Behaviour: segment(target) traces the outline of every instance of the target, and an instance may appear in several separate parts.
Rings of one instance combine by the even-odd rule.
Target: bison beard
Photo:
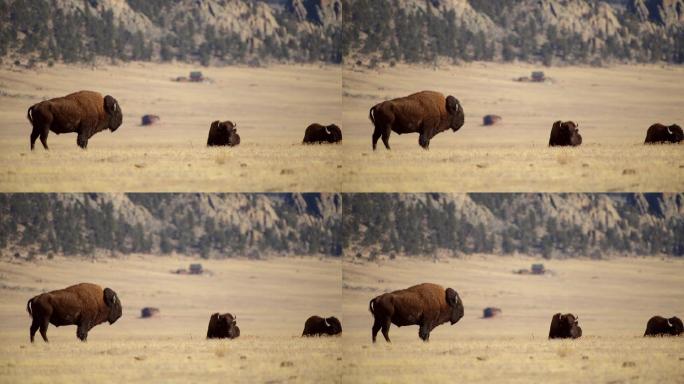
[[[464,311],[463,304],[457,292],[450,288],[445,289],[438,285],[429,283],[425,283],[405,289],[383,294],[376,297],[369,302],[369,309],[375,319],[372,328],[372,341],[375,342],[378,331],[382,330],[385,341],[390,342],[389,333],[390,324],[394,324],[399,327],[409,325],[419,325],[419,337],[424,341],[428,341],[430,333],[434,328],[448,321],[453,325],[463,317]]]
[[[28,300],[26,310],[32,318],[32,323],[30,327],[30,341],[34,343],[34,335],[39,328],[41,335],[45,342],[48,342],[47,329],[50,323],[57,327],[67,325],[77,325],[77,337],[82,341],[86,341],[89,330],[95,326],[106,321],[113,325],[122,315],[121,303],[116,293],[109,288],[102,289],[98,284],[82,283],[63,289],[41,294]]]
[[[419,133],[419,146],[428,150],[430,141],[435,135],[450,128],[455,132],[464,125],[464,114],[463,109],[458,100],[452,96],[444,97],[442,93],[431,91],[423,91],[408,96],[386,101],[375,105],[369,111],[369,118],[375,127],[372,137],[372,148],[376,149],[377,142],[381,137],[386,149],[390,150],[389,139],[391,131],[401,134],[410,133]]]
[[[109,129],[113,132],[122,124],[122,111],[116,99],[108,95],[104,97],[99,93],[90,91],[80,91],[63,97],[55,98],[35,104],[28,109],[27,116],[32,125],[32,132],[30,136],[30,148],[34,149],[36,139],[39,137],[44,148],[49,150],[47,140],[50,130],[57,134],[74,132],[78,134],[77,139],[78,146],[85,149],[91,137],[102,130]]]

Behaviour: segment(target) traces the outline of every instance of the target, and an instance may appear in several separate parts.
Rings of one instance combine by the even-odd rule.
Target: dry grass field
[[[340,380],[342,363],[341,338],[300,338],[304,322],[312,314],[341,316],[340,261],[290,258],[261,261],[238,260],[203,261],[203,266],[213,274],[202,276],[178,275],[169,272],[193,261],[185,258],[143,256],[93,262],[83,260],[63,259],[33,263],[0,262],[0,383],[64,383],[121,382],[132,383],[237,382],[242,383],[327,382]],[[25,310],[26,300],[44,290],[54,290],[83,280],[114,288],[123,302],[123,316],[114,325],[102,324],[90,331],[87,344],[76,340],[74,326],[56,328],[51,325],[48,330],[49,345],[38,337],[32,346],[28,339],[29,317]],[[216,311],[236,313],[242,336],[234,340],[205,340],[209,316]],[[140,319],[140,309],[145,306],[160,307],[161,317]]]
[[[543,261],[553,274],[544,276],[518,275],[511,272],[540,261],[525,257],[482,257],[433,261],[399,260],[387,262],[358,264],[350,262],[343,263],[344,359],[344,382],[442,382],[494,383],[501,382],[528,383],[597,383],[684,382],[684,338],[642,338],[646,322],[652,314],[684,316],[684,260],[636,259]],[[368,301],[375,295],[429,281],[456,288],[464,303],[466,315],[454,326],[445,324],[433,330],[428,344],[418,340],[418,326],[390,327],[391,344],[385,343],[380,333],[375,346],[370,341],[372,317],[368,310]],[[584,335],[581,339],[551,341],[547,339],[551,316],[557,312],[573,312],[579,316]],[[482,310],[488,306],[501,307],[502,317],[482,319]]]
[[[347,191],[351,192],[490,191],[568,192],[573,191],[681,191],[684,187],[684,145],[642,146],[647,127],[654,122],[684,124],[683,68],[668,66],[565,67],[545,69],[554,82],[539,84],[513,82],[513,78],[529,74],[535,67],[525,64],[500,64],[478,63],[434,69],[401,65],[391,69],[359,70],[329,66],[275,66],[267,68],[228,67],[202,69],[213,83],[177,83],[169,80],[197,68],[184,64],[131,63],[119,66],[58,66],[36,70],[0,69],[0,191],[175,191],[179,192],[238,191]],[[459,97],[466,112],[466,125],[456,133],[445,132],[432,139],[430,151],[419,149],[416,135],[391,136],[392,151],[370,151],[372,127],[368,117],[368,109],[379,101],[430,88]],[[116,133],[102,132],[91,139],[87,152],[77,148],[75,134],[49,135],[50,152],[38,147],[33,153],[29,151],[30,126],[25,112],[34,102],[82,89],[92,89],[112,94],[121,102],[125,122]],[[546,146],[551,125],[557,119],[577,121],[585,143],[575,149],[550,149]],[[205,148],[209,124],[218,118],[236,121],[243,142],[238,148]],[[301,146],[303,131],[310,122],[337,123],[343,128],[344,144],[329,146]],[[483,114],[501,114],[504,123],[493,127],[480,126]],[[140,118],[145,113],[161,115],[161,125],[140,127]]]

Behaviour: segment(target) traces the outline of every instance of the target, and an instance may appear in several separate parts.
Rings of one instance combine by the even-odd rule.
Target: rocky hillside
[[[548,65],[574,63],[600,64],[604,62],[659,62],[684,63],[684,0],[511,0],[501,1],[479,0],[344,0],[343,55],[351,65],[360,62],[365,65],[391,61],[434,63],[441,59],[456,61],[484,60],[489,61],[538,61]]]
[[[141,252],[162,254],[174,252],[205,257],[222,258],[237,256],[258,257],[262,255],[287,254],[322,254],[335,256],[340,254],[337,237],[341,207],[341,196],[333,194],[0,194],[0,248],[3,255],[42,256],[50,254],[108,254]]]
[[[246,63],[256,65],[266,61],[325,62],[340,62],[341,0],[293,0],[271,1],[237,0],[0,0],[0,57],[9,62],[62,61],[69,62],[92,61],[99,57],[117,60],[165,60],[198,61],[204,64]]]
[[[455,255],[467,253],[522,254],[537,254],[547,257],[603,256],[617,254],[640,255],[684,255],[684,194],[401,194],[389,199],[387,195],[371,194],[345,194],[343,200],[343,247],[347,254],[373,258],[380,255],[402,254],[415,255]]]

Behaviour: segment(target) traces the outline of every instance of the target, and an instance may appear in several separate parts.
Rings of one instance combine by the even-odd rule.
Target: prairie
[[[170,272],[194,261],[184,257],[131,256],[125,259],[92,261],[57,258],[35,263],[0,262],[1,290],[0,299],[0,382],[64,382],[225,382],[339,382],[341,373],[341,342],[339,338],[300,338],[304,322],[312,314],[341,316],[340,261],[290,258],[260,261],[236,260],[201,262],[210,275],[178,275]],[[33,345],[28,340],[29,317],[25,309],[26,301],[35,294],[64,287],[83,280],[114,288],[123,302],[123,316],[114,325],[102,324],[90,330],[87,343],[76,340],[74,326],[48,327],[49,344],[45,344],[39,336]],[[236,314],[242,336],[233,340],[205,340],[209,316],[215,312]],[[160,307],[160,317],[140,319],[140,309],[145,306]]]
[[[684,261],[672,259],[618,258],[607,260],[574,259],[542,261],[552,273],[543,276],[513,274],[514,269],[529,268],[531,263],[541,261],[526,257],[473,256],[468,258],[433,261],[409,259],[364,263],[348,260],[343,263],[344,277],[343,303],[344,321],[344,382],[463,382],[476,383],[517,382],[521,383],[538,382],[552,383],[581,382],[593,383],[680,382],[684,380],[684,338],[643,338],[646,322],[654,314],[682,315],[684,311],[683,281]],[[372,316],[368,309],[368,300],[384,292],[408,287],[423,282],[434,282],[457,290],[465,306],[465,316],[455,325],[443,324],[432,332],[428,344],[418,340],[418,326],[391,327],[389,333],[392,343],[386,344],[380,333],[376,344],[371,343]],[[583,330],[583,337],[575,340],[547,340],[552,315],[558,312],[577,314]],[[482,319],[482,310],[489,306],[502,308],[502,316]]]
[[[373,70],[346,67],[278,65],[266,68],[231,67],[202,68],[210,83],[177,83],[170,80],[197,68],[184,64],[133,63],[116,66],[104,65],[93,67],[59,65],[35,70],[0,69],[0,191],[67,192],[97,191],[116,192],[269,192],[273,191],[368,192],[543,192],[681,191],[684,187],[683,145],[643,146],[646,130],[653,122],[684,125],[684,90],[679,86],[684,68],[676,66],[553,67],[544,69],[551,83],[521,83],[512,80],[537,68],[531,65],[476,63],[435,68],[401,65]],[[40,100],[63,95],[79,89],[93,89],[116,96],[122,107],[125,122],[115,133],[101,132],[92,138],[85,152],[76,147],[76,134],[49,135],[50,151],[28,149],[30,126],[26,118],[27,107]],[[459,97],[466,114],[465,126],[457,132],[443,132],[432,139],[429,152],[418,148],[416,135],[391,135],[392,151],[370,149],[372,128],[367,110],[378,102],[425,89],[433,89]],[[215,119],[236,121],[243,142],[237,148],[207,148],[205,144],[210,123]],[[551,124],[557,120],[575,120],[585,141],[579,148],[547,148]],[[301,146],[305,127],[312,122],[339,124],[343,131],[343,144]],[[503,123],[489,127],[481,126],[483,114],[501,114]],[[150,113],[162,116],[160,125],[140,126],[141,115]]]

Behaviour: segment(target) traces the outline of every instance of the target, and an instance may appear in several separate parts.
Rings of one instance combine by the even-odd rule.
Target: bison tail
[[[375,106],[374,106],[370,108],[369,113],[369,118],[372,123],[375,124],[374,114]]]
[[[27,113],[27,119],[33,124],[32,112],[34,108],[33,106],[32,106],[28,108]]]
[[[369,310],[374,316],[374,308],[375,298],[373,299],[371,299],[369,303]]]
[[[33,317],[32,312],[32,303],[34,299],[35,298],[32,298],[28,300],[26,307],[26,309],[28,313],[31,317]]]

